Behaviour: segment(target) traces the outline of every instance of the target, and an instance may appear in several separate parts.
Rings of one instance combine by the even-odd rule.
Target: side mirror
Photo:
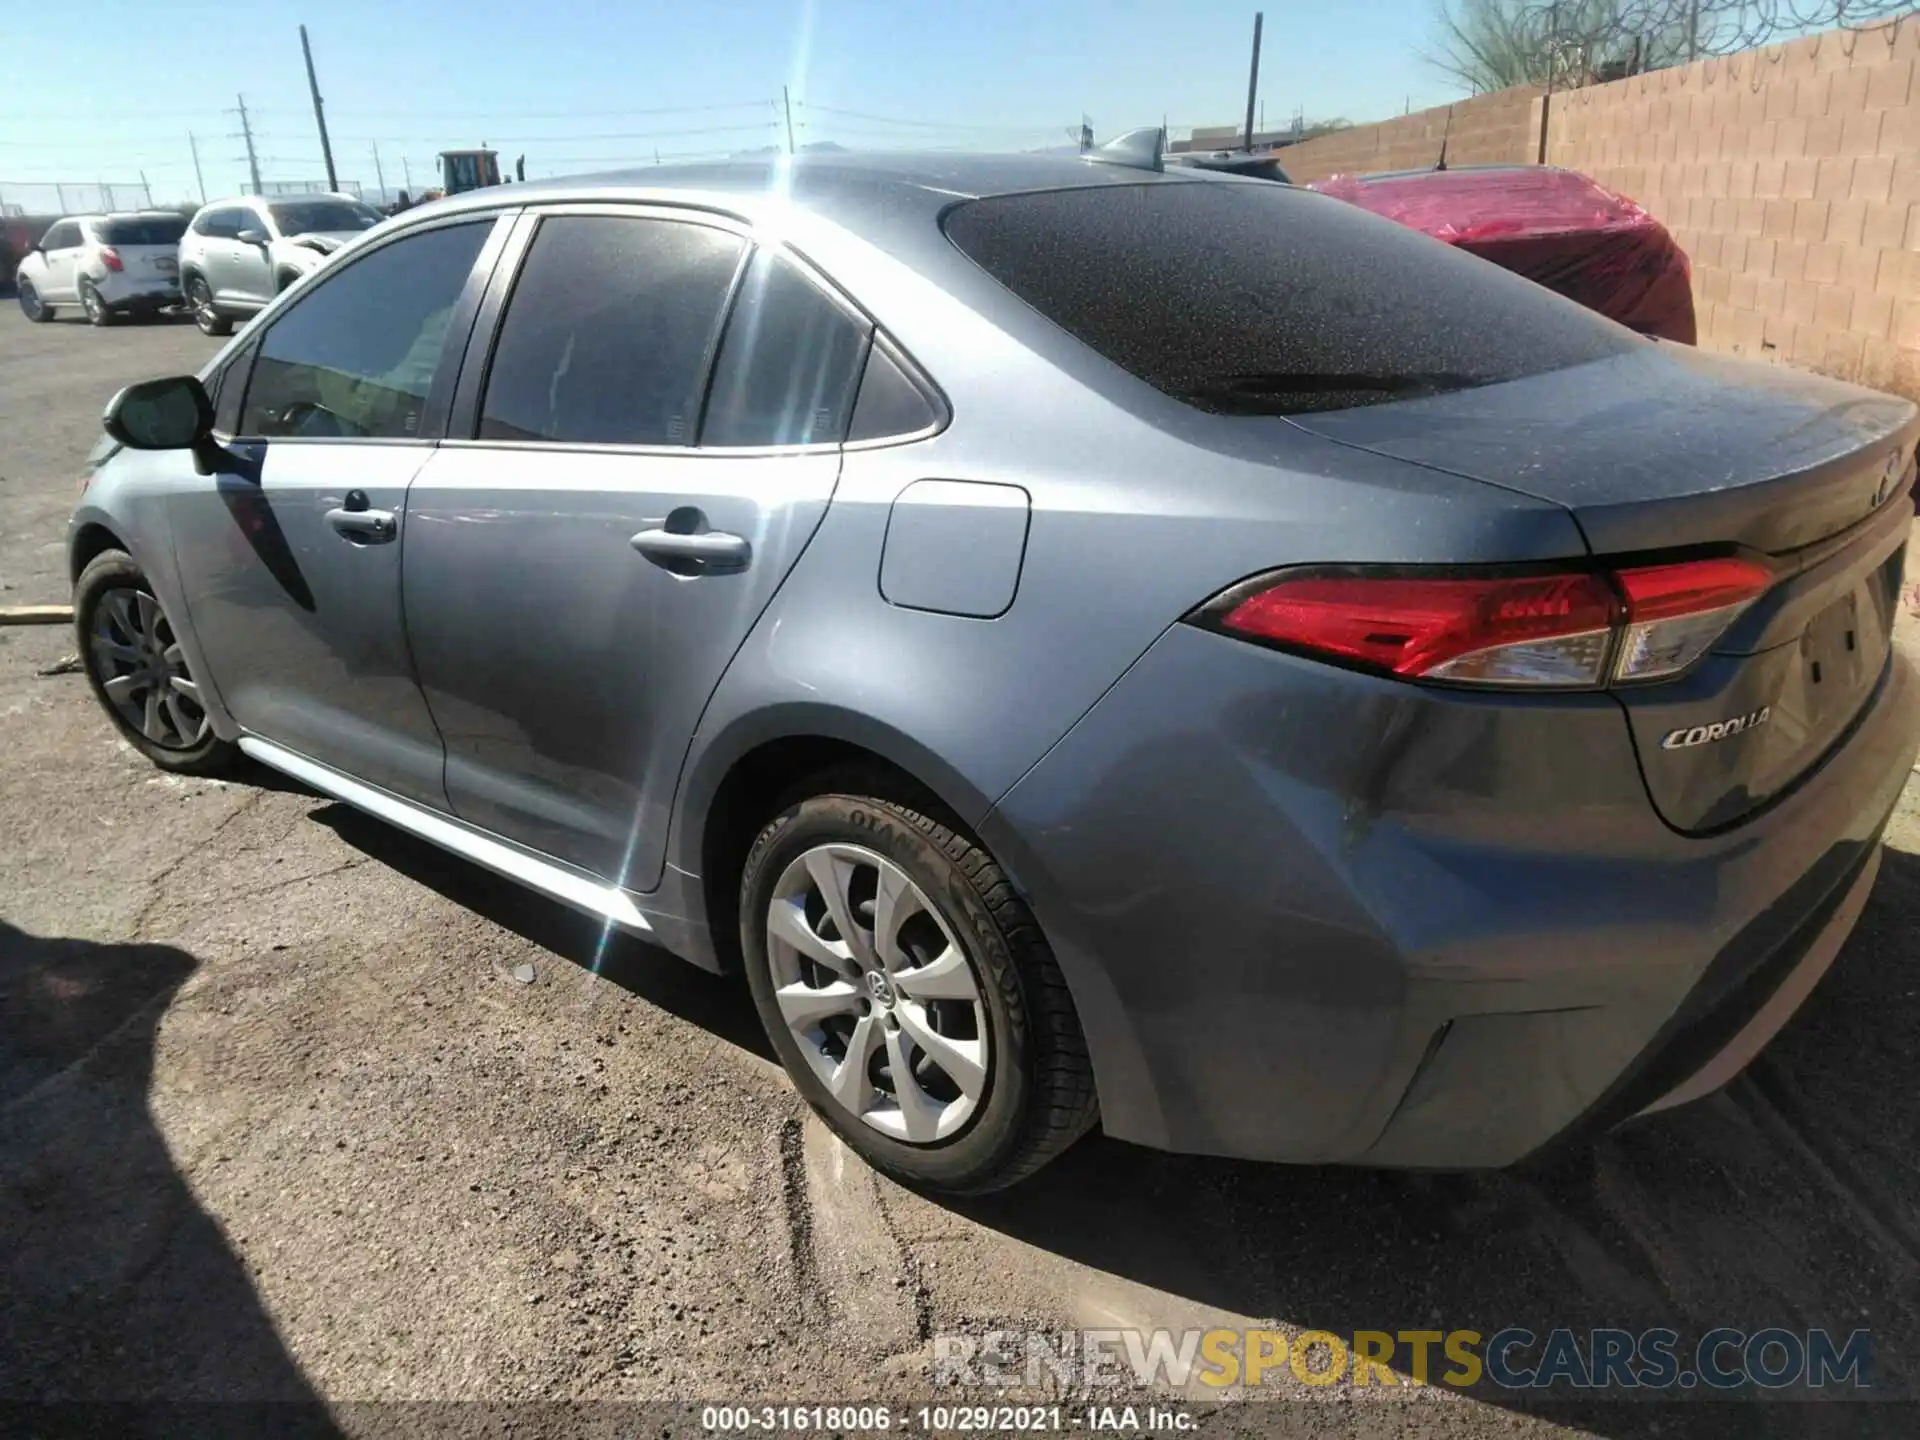
[[[268,243],[268,236],[264,231],[258,228],[249,227],[240,230],[236,237],[241,243],[265,248]]]
[[[144,381],[124,388],[109,402],[102,420],[108,435],[131,450],[192,450],[199,474],[212,474],[226,456],[212,438],[214,415],[212,401],[196,376],[183,376]]]

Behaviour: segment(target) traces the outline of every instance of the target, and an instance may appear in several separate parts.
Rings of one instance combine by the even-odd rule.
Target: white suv
[[[181,238],[178,253],[180,279],[199,328],[208,335],[228,335],[235,319],[255,314],[291,284],[321,264],[329,254],[386,218],[378,210],[346,194],[324,194],[288,197],[246,197],[213,202],[197,212]]]
[[[53,318],[56,306],[80,306],[94,325],[103,326],[128,313],[149,315],[180,299],[176,252],[187,221],[176,212],[134,212],[67,217],[55,222],[18,266],[16,279],[18,300],[29,321],[42,322]]]

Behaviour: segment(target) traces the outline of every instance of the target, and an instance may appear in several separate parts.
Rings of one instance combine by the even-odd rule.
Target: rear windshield
[[[290,236],[308,233],[346,232],[370,229],[384,217],[370,206],[349,201],[317,200],[313,201],[271,203],[269,208],[281,234]]]
[[[179,242],[187,227],[187,218],[182,216],[110,218],[93,222],[92,228],[102,243],[118,246],[153,245],[171,245]]]
[[[943,222],[951,242],[1014,294],[1103,356],[1156,388],[1201,409],[1228,414],[1283,414],[1340,409],[1468,388],[1595,361],[1649,342],[1496,266],[1339,201],[1267,182],[1200,181],[1108,186],[985,198],[958,205]]]

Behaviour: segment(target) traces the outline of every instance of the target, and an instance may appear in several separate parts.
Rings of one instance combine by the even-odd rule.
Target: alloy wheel
[[[39,318],[42,303],[35,289],[30,282],[20,278],[16,283],[18,300],[23,311],[30,320]]]
[[[197,685],[189,673],[184,654],[159,603],[150,593],[128,587],[116,587],[102,593],[88,633],[89,661],[108,699],[128,725],[152,743],[169,749],[191,749],[203,740],[211,727]]]
[[[950,1140],[968,1126],[987,1095],[991,1061],[986,1014],[974,966],[942,911],[896,863],[860,846],[832,843],[810,847],[784,869],[767,911],[768,955],[776,1002],[806,1062],[844,1112],[894,1140],[923,1145]]]
[[[211,333],[218,320],[210,289],[204,280],[196,277],[190,282],[187,292],[187,299],[197,324],[204,331]]]
[[[91,284],[84,286],[82,290],[83,305],[90,321],[98,325],[106,316],[106,303]]]

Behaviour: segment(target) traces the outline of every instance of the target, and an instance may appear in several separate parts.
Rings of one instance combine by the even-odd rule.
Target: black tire
[[[159,619],[154,628],[157,639],[171,638],[164,610],[136,562],[124,551],[110,549],[99,554],[84,568],[74,588],[74,613],[77,648],[95,698],[126,740],[162,770],[205,777],[224,773],[238,758],[238,747],[217,737],[208,727],[190,743],[156,741],[130,722],[106,689],[120,663],[105,648],[115,634],[114,623],[100,611],[114,593],[131,591],[150,600]]]
[[[900,802],[870,793],[894,788],[853,774],[825,781],[821,792],[786,808],[759,833],[742,870],[740,932],[747,979],[768,1036],[800,1094],[835,1132],[871,1164],[912,1187],[953,1194],[976,1194],[1003,1188],[1032,1174],[1086,1133],[1097,1121],[1097,1101],[1085,1042],[1065,981],[1035,920],[984,846],[958,828]],[[779,1008],[767,941],[767,915],[781,876],[800,855],[824,843],[854,844],[890,860],[937,906],[967,955],[986,1021],[989,1060],[986,1087],[969,1122],[951,1138],[918,1144],[884,1135],[835,1101],[807,1061]]]
[[[110,305],[104,300],[91,280],[83,278],[80,283],[79,294],[83,309],[90,324],[98,329],[113,325],[118,318]]]
[[[205,279],[197,274],[190,274],[186,279],[183,292],[186,305],[202,333],[211,337],[223,337],[231,334],[233,321],[219,311],[213,300],[211,291]]]
[[[300,277],[299,272],[289,271],[282,271],[277,275],[275,291],[276,295],[284,292],[294,284]]]
[[[54,317],[53,307],[43,302],[37,291],[30,281],[24,278],[16,278],[17,299],[26,318],[30,323],[46,323]]]

